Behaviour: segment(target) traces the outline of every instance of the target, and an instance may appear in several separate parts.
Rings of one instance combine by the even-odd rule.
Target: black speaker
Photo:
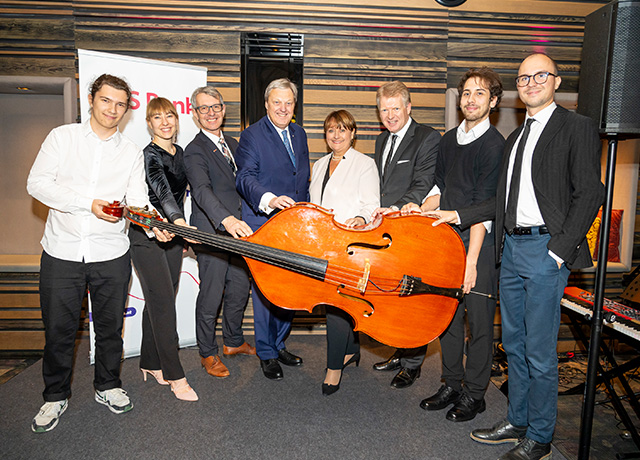
[[[594,119],[598,124],[600,134],[627,134],[640,135],[640,92],[637,87],[640,77],[640,0],[618,0],[607,4],[586,17],[579,85],[578,112]]]

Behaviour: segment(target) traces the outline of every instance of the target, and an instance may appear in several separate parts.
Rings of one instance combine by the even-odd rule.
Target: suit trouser
[[[200,287],[196,302],[196,337],[200,354],[204,358],[217,355],[220,351],[215,337],[215,330],[221,306],[224,302],[222,328],[223,344],[229,347],[238,347],[243,344],[245,340],[242,330],[242,322],[249,295],[249,280],[248,269],[244,260],[238,255],[222,252],[212,251],[210,247],[202,245],[194,245],[199,269]]]
[[[109,261],[90,263],[61,260],[43,252],[41,259],[40,278],[40,299],[43,321],[45,328],[45,346],[43,360],[43,375],[45,386],[43,396],[45,401],[50,402],[66,399],[71,395],[71,380],[76,333],[78,329],[83,300],[88,288],[90,293],[92,309],[92,320],[95,333],[95,349],[94,388],[101,391],[121,387],[120,368],[122,353],[122,333],[125,305],[131,273],[131,265],[129,252],[118,258]]]
[[[257,356],[262,360],[274,359],[278,358],[278,351],[285,348],[285,340],[291,329],[291,322],[295,313],[294,311],[281,308],[269,302],[260,291],[255,282],[251,282],[254,316],[254,325]]]
[[[482,246],[477,263],[477,275],[475,291],[494,295],[493,299],[473,294],[466,295],[459,305],[451,323],[440,338],[442,357],[442,377],[446,384],[458,391],[462,391],[463,381],[465,390],[472,398],[478,400],[483,398],[490,379],[493,356],[493,327],[496,305],[495,296],[497,289],[497,273],[495,261],[495,251],[493,245]],[[469,331],[466,365],[463,363],[465,338],[465,310],[468,321]]]
[[[507,355],[509,370],[509,392],[508,419],[511,424],[518,426],[528,426],[527,437],[541,443],[551,442],[557,415],[558,374],[557,339],[560,321],[560,303],[570,271],[564,264],[558,269],[557,263],[548,253],[547,244],[551,237],[547,234],[539,235],[536,230],[532,235],[510,236],[506,234],[501,267],[500,288],[503,345]]]
[[[344,364],[344,357],[347,355],[358,353],[360,348],[357,334],[353,330],[353,326],[351,318],[347,313],[333,306],[326,305],[326,318],[327,358],[327,366],[329,369],[338,370],[342,369]]]
[[[142,315],[142,336],[140,365],[142,369],[161,370],[166,380],[181,380],[185,375],[178,356],[179,342],[176,327],[176,310],[175,297],[179,282],[184,241],[179,237],[175,237],[170,242],[162,243],[153,238],[149,238],[140,227],[131,226],[129,232],[131,257],[140,281],[146,303]]]

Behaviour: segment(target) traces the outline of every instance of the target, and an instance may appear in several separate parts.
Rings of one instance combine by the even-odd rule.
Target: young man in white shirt
[[[60,416],[66,409],[70,395],[75,338],[83,300],[88,288],[92,303],[92,319],[96,335],[95,372],[94,383],[96,400],[118,414],[131,410],[134,406],[121,386],[120,373],[123,318],[131,271],[128,240],[124,220],[104,212],[103,207],[116,200],[135,206],[144,206],[149,203],[142,150],[118,131],[118,125],[129,108],[131,92],[125,81],[104,73],[93,82],[89,96],[91,119],[85,123],[64,125],[52,130],[43,143],[28,177],[27,188],[29,194],[50,208],[41,242],[43,249],[40,272],[40,299],[46,339],[43,361],[44,404],[32,422],[32,430],[37,433],[51,431],[57,424]],[[155,230],[156,236],[164,242],[169,238]]]

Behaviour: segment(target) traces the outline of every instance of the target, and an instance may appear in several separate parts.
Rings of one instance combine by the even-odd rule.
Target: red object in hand
[[[116,200],[103,207],[103,212],[112,216],[120,218],[123,216],[124,205],[123,205],[118,201]]]

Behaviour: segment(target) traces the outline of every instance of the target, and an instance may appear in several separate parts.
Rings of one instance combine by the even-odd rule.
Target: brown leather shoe
[[[201,363],[204,368],[209,375],[220,378],[224,378],[230,375],[229,371],[217,355],[215,356],[210,356],[206,358],[201,358]]]
[[[248,343],[244,342],[241,346],[237,347],[227,347],[225,344],[223,347],[223,354],[229,356],[241,354],[248,355],[256,355],[256,349]]]

